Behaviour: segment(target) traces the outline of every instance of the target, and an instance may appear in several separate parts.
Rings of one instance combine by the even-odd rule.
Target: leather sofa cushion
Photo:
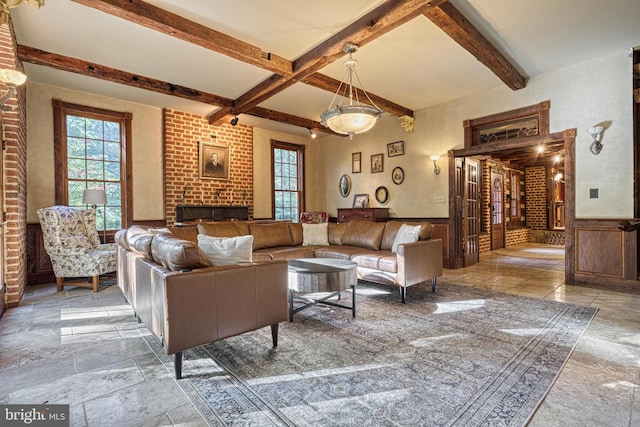
[[[347,245],[376,250],[380,249],[380,245],[385,227],[385,223],[383,222],[378,223],[358,220],[353,220],[348,223],[347,227],[342,237],[342,245]]]
[[[360,247],[352,246],[346,246],[320,246],[315,249],[315,256],[318,258],[329,258],[344,259],[349,260],[354,256],[366,254],[371,253],[371,250],[364,249]]]
[[[419,240],[430,240],[434,225],[429,222],[410,222],[388,221],[385,226],[380,248],[382,250],[391,250],[394,241],[398,231],[403,224],[414,225],[421,225]]]
[[[351,260],[357,263],[361,267],[395,273],[397,272],[397,255],[389,251],[381,251],[378,252],[352,256]]]
[[[303,244],[303,231],[302,224],[300,223],[288,223],[289,230],[291,235],[293,244],[294,246],[298,246]]]
[[[114,241],[121,247],[125,249],[130,250],[126,237],[127,233],[127,229],[120,229],[115,233],[114,237]]]
[[[221,222],[217,223],[207,223],[197,224],[197,229],[199,234],[203,234],[208,236],[217,237],[236,237],[240,235],[237,227],[235,222]]]
[[[380,248],[382,250],[391,250],[394,241],[398,231],[404,222],[396,221],[388,221],[385,226],[381,243]]]
[[[196,226],[183,226],[181,227],[171,227],[169,228],[172,235],[178,238],[190,241],[197,243],[198,230]]]
[[[127,243],[132,251],[143,256],[146,260],[153,261],[151,246],[152,241],[155,235],[154,233],[150,232],[146,226],[133,225],[127,229],[126,236]]]
[[[342,245],[342,238],[346,229],[348,225],[348,221],[347,223],[328,223],[328,236],[330,245]]]
[[[209,264],[201,254],[197,245],[190,241],[186,240],[180,239],[170,234],[156,234],[152,240],[151,247],[154,262],[161,265],[168,270],[173,271],[178,271],[182,269],[195,269],[209,266]]]
[[[314,248],[316,247],[310,246],[292,246],[290,247],[286,247],[266,248],[261,250],[269,253],[273,260],[285,260],[305,258],[315,258]]]
[[[293,246],[293,240],[290,233],[288,223],[282,222],[283,223],[265,224],[249,224],[250,231],[254,238],[253,250],[265,248],[283,246]]]
[[[431,239],[431,235],[435,226],[432,223],[428,222],[418,222],[420,223],[416,223],[421,225],[421,229],[420,233],[419,240],[427,240]]]

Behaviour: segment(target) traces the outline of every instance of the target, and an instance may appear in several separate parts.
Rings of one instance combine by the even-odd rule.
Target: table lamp
[[[107,201],[105,189],[85,189],[83,192],[83,204],[91,205],[92,209],[97,209],[97,204],[101,204],[106,205]],[[103,232],[103,243],[107,243],[106,238],[106,224],[105,222]]]

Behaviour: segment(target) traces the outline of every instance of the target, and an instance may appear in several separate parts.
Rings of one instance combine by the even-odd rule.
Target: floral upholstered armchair
[[[45,250],[50,257],[56,279],[57,290],[62,292],[64,278],[91,277],[93,282],[89,284],[74,283],[74,286],[83,286],[92,287],[94,292],[98,292],[99,279],[100,275],[116,271],[117,263],[117,253],[115,244],[101,244],[96,227],[96,210],[82,210],[64,206],[54,206],[40,209],[37,212],[43,233],[44,245]]]

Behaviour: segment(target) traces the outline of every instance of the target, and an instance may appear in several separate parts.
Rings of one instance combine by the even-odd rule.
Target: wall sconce
[[[603,147],[601,143],[602,135],[605,127],[598,125],[587,129],[587,132],[592,136],[593,140],[589,148],[592,154],[597,155],[599,154]]]
[[[4,83],[8,88],[7,92],[0,98],[0,105],[3,105],[12,95],[15,91],[16,87],[21,85],[25,83],[27,79],[26,75],[19,71],[11,69],[0,69],[0,82]]]
[[[430,157],[433,162],[434,166],[434,174],[437,175],[439,174],[441,170],[437,163],[438,159],[439,161],[440,156],[436,154],[437,155],[431,155]]]

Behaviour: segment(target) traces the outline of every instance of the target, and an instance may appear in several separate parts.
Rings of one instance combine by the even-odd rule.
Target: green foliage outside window
[[[68,204],[73,207],[86,208],[82,201],[84,189],[105,189],[107,198],[106,206],[97,206],[97,222],[96,226],[99,231],[108,230],[116,230],[122,227],[122,184],[121,177],[122,145],[122,132],[121,123],[78,116],[66,115],[67,152],[67,180]]]

